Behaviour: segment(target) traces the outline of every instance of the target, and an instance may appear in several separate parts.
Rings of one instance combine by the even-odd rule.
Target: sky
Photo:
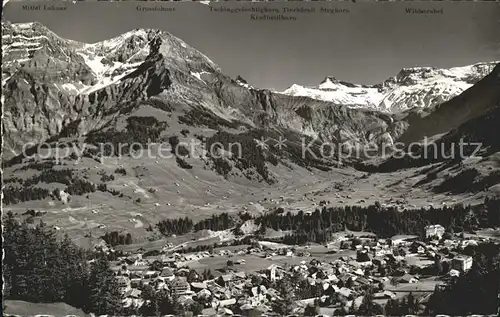
[[[478,62],[500,60],[500,2],[281,2],[250,3],[246,2],[214,2],[209,5],[192,2],[69,2],[29,1],[30,4],[66,4],[66,11],[29,11],[21,8],[28,3],[12,0],[4,8],[3,19],[13,22],[40,22],[62,37],[90,43],[110,38],[135,28],[153,28],[166,30],[202,52],[220,66],[225,74],[234,77],[240,75],[255,87],[283,90],[294,84],[316,86],[327,76],[359,84],[375,84],[397,74],[402,67],[429,66],[446,68],[471,64]],[[280,13],[287,16],[295,16],[297,20],[279,21],[252,20],[248,12],[232,13],[211,11],[211,8],[248,8],[315,8],[315,13]],[[442,14],[406,14],[406,8],[443,9]],[[150,7],[176,8],[174,12],[160,11],[138,11],[137,6]],[[348,13],[331,14],[320,12],[321,9],[346,9]]]

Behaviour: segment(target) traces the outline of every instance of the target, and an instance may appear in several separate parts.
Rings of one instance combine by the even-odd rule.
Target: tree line
[[[71,169],[52,169],[54,165],[47,162],[43,164],[36,165],[36,169],[42,172],[25,179],[16,178],[17,182],[22,186],[7,186],[4,190],[4,201],[6,205],[14,204],[27,201],[44,199],[50,196],[51,192],[47,189],[35,186],[42,182],[43,183],[59,183],[67,186],[65,192],[71,195],[82,195],[96,191],[96,185],[83,177],[80,178],[75,175],[75,171]]]
[[[122,234],[116,231],[111,231],[113,232],[107,232],[101,237],[107,244],[111,246],[124,245],[129,245],[133,243],[133,241],[132,237],[130,233],[124,234]]]
[[[234,162],[234,166],[240,170],[247,178],[251,179],[255,175],[251,175],[254,169],[257,174],[256,176],[271,184],[274,182],[266,165],[266,161],[276,166],[278,162],[275,155],[258,146],[255,140],[260,140],[266,137],[266,132],[257,130],[238,134],[221,131],[206,139],[206,149],[225,151],[236,151],[229,159]],[[226,177],[233,168],[223,159],[211,156],[216,172]]]
[[[42,200],[50,196],[50,191],[44,188],[36,187],[32,187],[26,188],[15,186],[9,186],[4,188],[3,193],[4,197],[3,198],[3,202],[6,205],[16,204],[16,203],[35,200]]]
[[[206,229],[214,231],[220,231],[228,229],[233,227],[236,223],[234,219],[227,213],[223,213],[219,214],[215,214],[208,218],[195,223],[191,219],[187,217],[174,219],[167,219],[159,221],[156,226],[161,233],[166,236],[178,235],[182,235],[194,231],[198,231]]]
[[[473,248],[473,263],[471,269],[449,284],[445,289],[437,289],[432,295],[426,308],[426,314],[430,315],[441,314],[445,314],[457,316],[462,315],[462,316],[474,314],[491,314],[497,312],[499,303],[498,294],[500,294],[500,244],[488,243],[481,244]]]
[[[122,193],[116,190],[108,190],[107,186],[104,182],[115,180],[113,174],[100,173],[102,183],[96,184],[88,180],[86,175],[77,174],[75,170],[71,169],[52,169],[54,166],[53,162],[44,162],[39,164],[35,164],[34,168],[41,172],[26,179],[15,177],[7,179],[7,183],[13,184],[5,187],[4,192],[4,203],[7,205],[28,201],[37,200],[41,200],[55,195],[46,189],[34,186],[40,183],[58,183],[66,185],[65,192],[71,195],[83,195],[97,191],[108,192],[116,196]],[[115,172],[126,176],[126,171],[122,168],[118,168]]]
[[[161,133],[163,132],[168,125],[166,122],[160,121],[153,117],[149,116],[143,117],[132,116],[127,118],[127,127],[122,131],[111,130],[105,131],[91,131],[86,138],[85,142],[98,146],[101,144],[108,144],[113,146],[103,147],[104,152],[100,155],[109,156],[115,155],[116,156],[128,154],[131,150],[135,150],[131,146],[135,143],[146,147],[149,142],[157,142],[160,138]]]
[[[4,299],[46,303],[55,302],[63,302],[80,309],[87,313],[92,312],[99,315],[104,314],[119,315],[121,307],[122,296],[119,292],[119,287],[110,268],[108,259],[104,255],[79,248],[66,236],[61,240],[56,237],[55,231],[49,228],[42,222],[33,226],[24,221],[20,224],[10,211],[3,219],[4,257],[3,267],[4,281]]]
[[[401,211],[396,207],[382,207],[380,203],[368,206],[352,206],[330,207],[325,206],[309,214],[301,211],[295,214],[290,212],[284,213],[283,208],[278,208],[273,212],[255,217],[245,214],[240,214],[239,219],[231,216],[227,213],[215,214],[208,218],[195,223],[189,218],[168,219],[160,221],[157,226],[161,233],[167,236],[184,234],[205,229],[218,231],[230,229],[247,220],[253,219],[256,225],[260,226],[260,234],[267,228],[271,228],[275,230],[291,231],[291,233],[284,236],[281,241],[287,244],[303,244],[307,242],[323,243],[330,240],[332,233],[341,231],[346,229],[354,231],[371,231],[381,238],[388,238],[399,234],[424,235],[425,227],[432,224],[440,224],[450,232],[472,231],[482,228],[500,226],[500,199],[486,197],[483,204],[473,206],[458,204],[451,206],[421,208]]]
[[[472,231],[482,228],[500,226],[500,200],[487,198],[482,205],[466,206],[459,204],[437,208],[431,207],[400,211],[395,207],[383,207],[378,203],[367,207],[361,206],[326,207],[315,210],[312,214],[307,214],[301,211],[295,214],[289,212],[285,214],[280,210],[254,218],[256,224],[276,230],[290,230],[294,233],[284,238],[292,243],[308,241],[317,242],[323,242],[327,240],[330,233],[347,229],[355,231],[370,231],[382,238],[386,238],[401,234],[423,235],[426,226],[432,224],[439,224],[453,232]]]

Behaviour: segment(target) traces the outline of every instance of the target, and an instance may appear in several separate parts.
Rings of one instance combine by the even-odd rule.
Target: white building
[[[445,228],[442,226],[438,224],[436,225],[430,225],[426,227],[425,228],[425,237],[428,238],[436,237],[440,240],[445,232]]]
[[[469,270],[472,266],[473,261],[472,257],[460,255],[461,256],[457,256],[452,259],[452,268],[460,272],[464,272]]]

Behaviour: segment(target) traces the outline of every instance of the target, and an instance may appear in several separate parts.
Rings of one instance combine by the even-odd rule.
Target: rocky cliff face
[[[216,71],[218,67],[202,54],[189,47],[185,43],[165,32],[150,30],[138,30],[127,33],[117,38],[94,44],[84,44],[60,38],[39,23],[7,24],[2,24],[3,37],[4,66],[2,72],[4,111],[4,124],[7,148],[17,152],[24,143],[41,141],[55,135],[71,122],[80,121],[80,133],[84,134],[93,129],[103,126],[122,110],[161,92],[171,86],[175,79],[183,81],[189,76],[188,69],[191,73]]]
[[[7,149],[16,154],[25,143],[42,141],[56,135],[68,125],[78,122],[78,134],[82,135],[105,126],[121,115],[153,97],[158,97],[166,106],[179,105],[186,111],[203,108],[226,120],[234,120],[258,128],[281,128],[315,137],[319,137],[326,141],[340,140],[354,146],[374,142],[379,143],[397,136],[390,117],[379,113],[301,97],[288,96],[264,90],[258,90],[241,81],[235,81],[222,73],[219,67],[204,55],[169,33],[156,30],[135,30],[109,40],[92,44],[85,44],[61,38],[39,23],[9,24],[2,24],[4,57],[6,61],[2,74],[5,108],[4,124]]]
[[[77,54],[74,42],[62,39],[38,23],[24,23],[19,25],[2,24],[2,42],[3,54],[2,83],[3,88],[2,99],[4,103],[4,123],[6,149],[15,149],[28,142],[41,140],[57,133],[63,125],[76,119],[83,111],[83,99],[69,93],[66,88],[68,84],[82,85],[90,85],[95,81],[91,70],[85,63],[83,58]]]
[[[405,132],[410,121],[421,124],[422,120],[413,120],[413,115],[387,114],[373,109],[392,110],[420,106],[426,109],[447,100],[476,83],[493,68],[494,63],[486,63],[446,70],[424,67],[403,69],[398,75],[379,85],[365,86],[343,82],[328,76],[315,91],[335,97],[333,103],[309,97],[300,86],[292,86],[287,93],[278,93],[252,87],[241,78],[234,80],[223,74],[221,68],[203,54],[167,32],[156,30],[133,30],[112,39],[92,44],[81,43],[62,38],[38,23],[9,24],[4,22],[2,29],[4,67],[2,71],[6,154],[17,154],[24,145],[39,142],[58,135],[67,126],[76,126],[77,135],[85,135],[91,131],[104,128],[152,98],[166,107],[177,107],[196,116],[201,116],[208,111],[222,120],[242,123],[246,128],[267,129],[279,129],[320,139],[325,142],[343,143],[351,147],[371,145],[390,145]]]

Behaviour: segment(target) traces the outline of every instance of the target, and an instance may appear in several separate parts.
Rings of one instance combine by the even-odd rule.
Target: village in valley
[[[363,3],[344,2],[345,8],[322,9],[323,4],[271,3],[260,1],[219,5],[208,1],[191,1],[192,11],[169,4],[106,1],[107,11],[88,1],[74,1],[57,15],[44,15],[40,6],[10,0],[2,17],[2,188],[2,314],[10,317],[215,316],[490,316],[500,316],[500,69],[499,55],[498,5],[488,1],[451,11],[446,22],[442,13],[434,23],[428,9],[362,9]],[[300,26],[284,22],[279,12],[300,16]],[[240,18],[257,14],[261,23]],[[328,17],[330,13],[343,13],[344,19]]]
[[[293,246],[265,241],[250,241],[246,244],[229,243],[214,246],[202,251],[186,253],[170,245],[165,245],[161,251],[125,252],[112,261],[112,268],[124,297],[123,305],[132,311],[137,310],[151,301],[145,294],[147,289],[157,292],[165,291],[185,307],[198,307],[194,315],[210,315],[277,316],[276,305],[291,305],[282,315],[292,314],[309,315],[342,315],[358,312],[368,291],[373,302],[383,307],[390,301],[412,297],[415,314],[424,309],[426,303],[433,292],[468,271],[472,265],[471,248],[485,242],[489,238],[469,238],[452,235],[441,225],[430,225],[425,228],[425,236],[400,235],[387,239],[379,239],[373,234],[355,232],[337,235],[336,239],[324,245]],[[115,250],[104,247],[104,251],[112,254]]]

